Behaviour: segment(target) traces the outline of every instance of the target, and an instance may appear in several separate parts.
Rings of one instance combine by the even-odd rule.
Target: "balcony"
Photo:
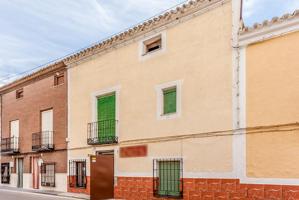
[[[17,137],[11,137],[9,138],[2,138],[1,141],[1,153],[8,154],[14,154],[19,153],[19,138]]]
[[[33,133],[32,136],[32,151],[39,151],[37,152],[46,151],[50,151],[54,150],[53,137],[53,131],[41,131],[43,132]]]
[[[116,136],[116,128],[117,120],[113,120],[107,120],[89,123],[88,124],[87,133],[88,131],[87,142],[89,145],[104,144],[111,144],[118,143],[118,139]]]

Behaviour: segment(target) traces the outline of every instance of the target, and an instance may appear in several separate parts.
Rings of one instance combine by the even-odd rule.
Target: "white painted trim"
[[[158,85],[155,87],[157,98],[157,119],[160,120],[167,120],[177,118],[181,116],[182,109],[181,106],[182,96],[181,98],[183,80],[176,80],[178,81],[174,81]],[[163,90],[172,87],[176,87],[176,113],[169,114],[165,115],[163,113]]]
[[[276,24],[271,25],[267,27],[268,26],[260,28],[262,29],[253,30],[253,32],[249,32],[247,33],[241,34],[240,39],[240,46],[245,46],[250,44],[259,42],[284,35],[294,32],[299,31],[299,18],[295,18],[293,19],[287,20],[283,22]]]
[[[155,33],[151,35],[144,38],[138,42],[138,56],[140,61],[144,61],[151,58],[165,53],[167,49],[167,43],[166,32],[164,29],[164,31],[157,33]],[[145,50],[146,50],[145,45],[144,43],[149,40],[158,36],[161,35],[161,48],[155,51],[150,53],[146,53]]]
[[[235,69],[235,76],[239,76],[235,80],[237,85],[234,92],[235,105],[234,110],[234,118],[233,116],[234,124],[234,129],[239,130],[234,132],[233,141],[233,163],[235,175],[237,178],[246,177],[246,150],[244,153],[244,145],[245,131],[241,129],[246,127],[246,67],[245,62],[246,48],[239,49],[238,58],[238,64]]]
[[[116,109],[115,117],[117,122],[116,125],[116,137],[119,137],[119,120],[120,102],[120,92],[121,86],[119,85],[117,86],[111,87],[94,92],[91,95],[91,105],[92,110],[91,111],[92,115],[91,119],[92,117],[93,122],[97,121],[97,98],[104,95],[115,92],[115,101],[116,106],[115,111]]]

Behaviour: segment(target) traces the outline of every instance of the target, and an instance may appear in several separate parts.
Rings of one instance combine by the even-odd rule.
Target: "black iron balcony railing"
[[[87,129],[88,134],[87,138],[87,142],[89,145],[100,144],[109,144],[118,143],[118,139],[116,136],[116,128],[117,120],[113,119],[114,120],[105,120],[96,122],[88,123],[88,131]]]
[[[19,153],[19,138],[17,137],[11,137],[9,138],[2,138],[1,141],[1,153]]]
[[[54,150],[53,137],[53,131],[41,131],[43,132],[33,133],[32,136],[32,150],[35,151],[49,151]]]

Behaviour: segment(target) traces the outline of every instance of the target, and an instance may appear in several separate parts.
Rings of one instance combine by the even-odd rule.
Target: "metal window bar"
[[[11,137],[9,138],[2,138],[1,141],[1,152],[8,152],[15,153],[19,152],[19,138],[17,137]]]
[[[88,122],[87,131],[88,135],[87,139],[87,143],[92,145],[93,144],[109,144],[118,143],[118,138],[116,135],[116,130],[117,120],[113,119],[109,120],[106,120],[89,123]]]
[[[53,138],[54,132],[52,131],[41,131],[43,132],[33,133],[32,136],[32,150],[35,151],[45,151],[52,150],[54,149]]]
[[[55,187],[55,163],[43,163],[41,166],[41,184],[42,186],[51,187]]]
[[[182,198],[183,196],[183,159],[180,159],[175,158],[171,159],[157,159],[153,160],[153,187],[154,191],[153,192],[155,197],[163,197]]]
[[[1,183],[4,184],[9,184],[10,182],[10,174],[9,163],[2,163],[1,166]]]
[[[78,160],[69,160],[69,187],[78,188],[86,188],[87,184],[86,169],[86,160],[84,159],[80,159]]]

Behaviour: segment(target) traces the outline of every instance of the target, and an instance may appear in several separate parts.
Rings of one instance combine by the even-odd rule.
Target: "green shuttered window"
[[[172,88],[171,88],[163,90],[163,114],[167,114],[176,113],[177,101],[176,102],[177,96],[177,92],[176,87]]]
[[[115,115],[115,93],[112,94],[104,96],[98,98],[97,104],[98,108],[97,107],[98,123],[98,131],[99,139],[103,142],[108,142],[114,138],[115,134],[115,122],[116,124]]]
[[[153,168],[154,176],[154,195],[158,197],[182,197],[183,193],[182,177],[183,173],[182,164],[182,159],[156,159],[158,160],[154,160],[154,170]]]

